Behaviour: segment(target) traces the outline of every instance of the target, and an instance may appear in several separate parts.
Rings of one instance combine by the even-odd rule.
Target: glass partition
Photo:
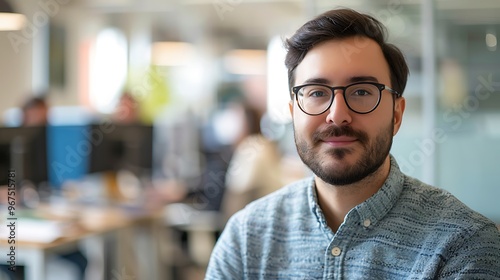
[[[500,53],[497,47],[497,34],[500,34],[500,19],[497,15],[500,10],[500,1],[458,1],[454,6],[447,1],[437,1],[436,10],[436,38],[440,38],[436,44],[438,76],[437,93],[437,114],[436,125],[444,131],[443,141],[437,146],[437,184],[451,192],[469,206],[492,219],[496,222],[500,222],[500,212],[497,206],[500,195],[500,174],[499,170],[500,150],[500,83]]]

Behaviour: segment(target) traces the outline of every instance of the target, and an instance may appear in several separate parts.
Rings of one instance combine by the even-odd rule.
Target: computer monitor
[[[47,156],[47,147],[46,126],[40,126],[38,127],[0,127],[0,185],[6,185],[8,182],[8,173],[11,169],[15,175],[15,180],[18,185],[28,180],[33,183],[36,187],[48,181]]]
[[[61,189],[65,182],[72,181],[77,181],[84,178],[88,172],[89,156],[91,149],[90,139],[88,138],[90,127],[87,125],[49,125],[47,128],[47,138],[48,174],[49,181],[52,188]]]
[[[89,166],[89,173],[98,173],[111,171],[116,172],[122,170],[126,170],[131,172],[138,176],[151,176],[152,172],[153,152],[153,127],[149,125],[137,124],[112,124],[103,129],[101,125],[91,125],[92,141]]]

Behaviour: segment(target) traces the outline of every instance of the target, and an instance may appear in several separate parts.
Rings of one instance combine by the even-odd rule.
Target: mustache
[[[361,131],[355,130],[350,126],[339,126],[333,125],[323,130],[315,132],[312,136],[313,143],[321,142],[323,139],[331,137],[338,137],[342,136],[353,137],[357,138],[361,143],[366,143],[368,140],[368,136],[365,132]]]

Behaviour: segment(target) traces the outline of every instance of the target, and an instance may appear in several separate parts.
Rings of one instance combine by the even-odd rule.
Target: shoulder
[[[410,215],[416,218],[428,229],[432,228],[437,231],[448,232],[460,232],[461,238],[466,238],[474,235],[485,228],[497,229],[493,222],[481,214],[471,209],[448,191],[429,185],[409,176],[405,176],[405,181],[402,195],[400,200],[406,214]]]
[[[239,278],[243,275],[246,268],[249,256],[262,255],[264,243],[274,239],[272,238],[280,233],[285,232],[287,228],[295,226],[296,220],[293,216],[302,215],[301,210],[308,207],[308,188],[312,183],[312,178],[299,181],[285,186],[279,190],[255,201],[251,203],[230,218],[225,227],[213,250],[207,271],[207,279],[235,279]],[[231,277],[221,277],[224,275],[231,275]]]
[[[408,201],[413,198],[413,203],[422,205],[417,209],[423,209],[419,214],[420,233],[412,233],[421,237],[421,241],[429,252],[438,252],[443,259],[444,263],[438,278],[455,279],[459,278],[476,279],[488,279],[500,277],[500,269],[497,264],[500,257],[500,232],[493,222],[481,214],[471,209],[448,191],[431,186],[414,179],[410,178],[406,180],[405,191],[402,196]]]

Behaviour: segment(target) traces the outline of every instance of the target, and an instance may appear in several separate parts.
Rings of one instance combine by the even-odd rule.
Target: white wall
[[[32,50],[33,40],[24,34],[28,31],[0,31],[0,112],[4,112],[7,108],[18,105],[24,100],[24,96],[31,92],[32,88]],[[14,8],[23,13],[29,13],[33,10],[31,1],[16,1]],[[13,44],[10,38],[21,39],[15,42],[23,42]]]

